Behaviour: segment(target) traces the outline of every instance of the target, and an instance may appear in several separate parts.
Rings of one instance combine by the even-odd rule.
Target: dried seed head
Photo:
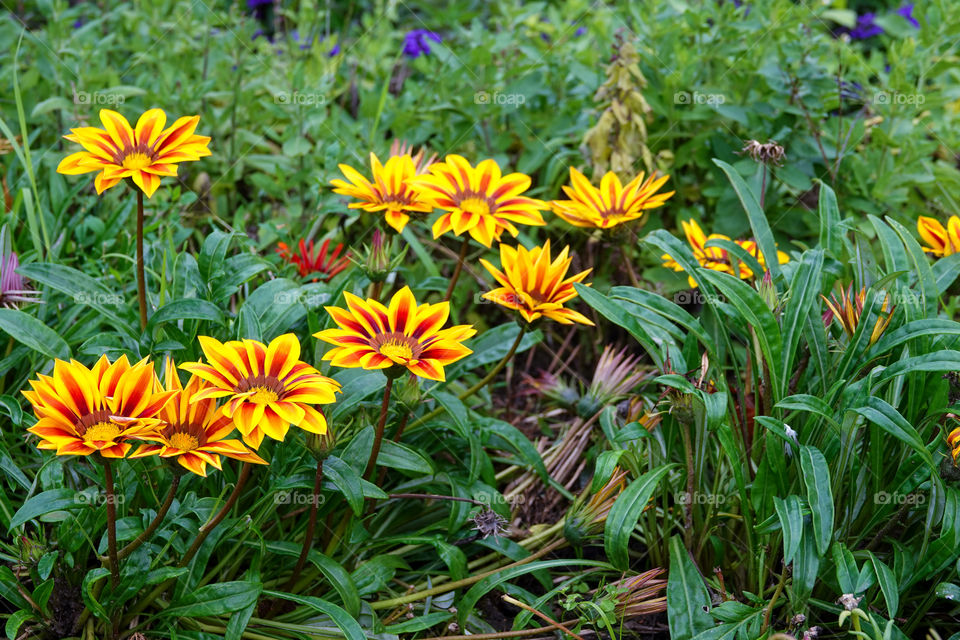
[[[491,536],[498,538],[506,534],[506,526],[507,520],[492,510],[484,508],[473,517],[473,521],[475,525],[474,529],[480,533],[483,539]]]
[[[785,148],[772,140],[765,143],[761,143],[756,140],[749,140],[739,153],[749,155],[754,161],[769,165],[781,166],[785,156]]]
[[[857,607],[862,598],[858,598],[851,594],[843,594],[837,601],[837,603],[844,607],[844,610],[851,611]]]

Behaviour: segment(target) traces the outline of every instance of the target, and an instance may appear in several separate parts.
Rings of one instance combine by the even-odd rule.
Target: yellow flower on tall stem
[[[483,160],[475,168],[464,158],[458,155],[448,155],[444,161],[430,166],[430,175],[419,176],[410,181],[433,207],[445,211],[433,226],[434,239],[451,231],[458,237],[468,232],[476,241],[489,248],[494,240],[498,241],[505,230],[515,237],[520,233],[514,223],[541,226],[546,224],[540,212],[547,208],[547,203],[522,195],[530,188],[530,177],[520,173],[502,174],[499,165],[492,159]],[[460,274],[469,245],[469,239],[464,237],[457,263],[444,299],[449,300]]]
[[[108,542],[111,576],[114,587],[119,583],[119,564],[116,539],[116,504],[111,459],[124,457],[131,447],[130,440],[147,438],[155,434],[159,423],[156,416],[174,393],[159,390],[153,365],[144,359],[131,367],[125,355],[112,363],[103,355],[91,370],[79,362],[55,360],[53,376],[38,375],[38,379],[29,381],[33,390],[22,392],[31,404],[38,420],[28,431],[40,437],[39,449],[55,450],[57,455],[89,455],[99,451],[105,475]]]
[[[252,339],[222,343],[211,337],[202,336],[198,338],[207,361],[181,364],[180,368],[192,373],[209,384],[192,394],[192,403],[214,397],[228,400],[222,408],[224,415],[232,420],[247,445],[257,450],[265,436],[282,441],[292,425],[312,433],[323,434],[327,428],[325,416],[311,405],[334,403],[341,384],[320,374],[315,368],[299,360],[302,347],[294,334],[285,334],[276,338],[267,345]]]
[[[713,233],[707,236],[696,221],[690,220],[681,223],[695,259],[705,268],[734,275],[742,279],[748,279],[754,276],[753,271],[740,260],[735,274],[733,261],[728,251],[718,246],[707,247],[706,243],[711,240],[732,240],[727,235]],[[756,243],[752,240],[736,240],[735,243],[756,259],[761,266],[766,266],[765,260]],[[661,257],[664,261],[663,266],[670,268],[680,273],[685,270],[671,255],[665,254]],[[784,252],[778,250],[777,255],[780,265],[789,262],[789,256]],[[688,282],[693,289],[698,285],[692,276],[688,276]]]
[[[550,240],[543,245],[529,250],[522,246],[514,248],[501,243],[500,248],[502,271],[497,269],[485,259],[481,259],[482,264],[501,286],[484,294],[483,298],[519,312],[528,323],[544,317],[566,324],[578,323],[593,326],[593,322],[577,311],[565,308],[564,304],[578,295],[573,285],[584,280],[592,269],[588,269],[567,278],[572,258],[568,257],[569,247],[565,247],[555,258],[551,257]]]
[[[165,405],[158,416],[163,422],[155,435],[143,438],[153,442],[140,446],[130,457],[134,458],[158,455],[162,458],[175,458],[180,465],[190,472],[206,477],[208,463],[217,469],[222,469],[220,455],[244,462],[267,464],[264,460],[248,449],[238,440],[225,438],[234,430],[234,422],[223,412],[218,410],[215,398],[196,399],[197,394],[206,384],[198,375],[192,375],[184,388],[179,378],[173,360],[167,359],[164,390],[173,392],[173,396]]]
[[[445,381],[444,367],[473,352],[461,343],[476,334],[475,328],[466,324],[441,329],[449,317],[450,302],[418,305],[409,287],[405,287],[394,295],[388,307],[373,299],[364,300],[348,292],[344,293],[347,309],[332,306],[325,308],[338,326],[313,335],[317,338],[335,346],[322,357],[334,366],[383,370],[387,378],[373,449],[364,476],[369,477],[375,466],[383,436],[393,381],[405,372],[431,380]]]
[[[927,252],[937,257],[945,257],[960,252],[960,216],[950,216],[946,229],[939,220],[930,217],[920,216],[917,221],[917,228],[919,234],[927,246],[922,248]]]
[[[572,225],[587,228],[608,229],[623,223],[643,218],[648,210],[662,206],[675,192],[657,193],[670,176],[657,177],[656,172],[645,179],[643,171],[624,186],[614,172],[608,172],[602,178],[599,187],[593,186],[587,178],[575,168],[570,167],[570,185],[561,187],[570,200],[555,200],[549,203],[553,212]]]
[[[383,165],[375,154],[371,152],[370,157],[372,180],[368,179],[354,168],[346,164],[340,164],[339,168],[349,182],[337,179],[331,181],[334,193],[349,196],[360,201],[348,204],[351,209],[362,209],[369,212],[385,211],[385,222],[400,234],[410,219],[410,213],[418,212],[427,213],[434,209],[408,181],[418,174],[418,166],[409,154],[393,155]]]
[[[57,173],[75,175],[98,172],[94,182],[98,195],[129,177],[137,188],[137,261],[138,295],[141,329],[146,329],[147,313],[143,256],[143,194],[150,198],[159,186],[162,176],[177,176],[177,165],[182,162],[195,161],[210,154],[208,147],[211,138],[194,134],[200,116],[187,116],[179,118],[165,130],[166,114],[160,109],[151,109],[141,114],[134,129],[122,115],[112,110],[102,109],[99,115],[104,128],[82,127],[73,129],[65,138],[82,146],[84,150],[65,157],[58,165]]]

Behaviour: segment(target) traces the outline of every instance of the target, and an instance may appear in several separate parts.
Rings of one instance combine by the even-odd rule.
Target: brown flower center
[[[259,404],[265,404],[276,401],[280,398],[284,391],[284,386],[282,382],[274,376],[269,376],[261,375],[242,379],[237,385],[236,391],[244,393],[252,391],[255,393],[247,397],[249,401]]]

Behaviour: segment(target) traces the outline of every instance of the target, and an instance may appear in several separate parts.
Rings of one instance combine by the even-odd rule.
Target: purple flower
[[[0,307],[7,308],[14,308],[27,303],[38,302],[39,293],[28,288],[25,279],[15,271],[19,266],[19,261],[16,253],[12,252],[5,241],[6,228],[0,234],[0,244],[4,246],[0,259]]]
[[[333,47],[328,54],[328,57],[334,57],[340,54],[341,50],[339,42],[333,46]]]
[[[82,27],[84,23],[82,16],[81,18],[79,18],[72,24],[72,28],[76,30]]]
[[[876,16],[874,12],[868,12],[858,16],[856,25],[853,29],[849,30],[849,34],[852,39],[861,40],[882,34],[885,31],[875,22]]]
[[[432,40],[437,43],[441,43],[442,39],[439,35],[432,31],[424,29],[417,29],[410,32],[405,36],[403,49],[403,53],[408,57],[412,59],[424,55],[431,54],[431,49],[428,40]]]
[[[912,25],[916,28],[920,28],[919,22],[912,16],[912,12],[914,7],[913,3],[908,3],[897,9],[896,13],[904,18]]]

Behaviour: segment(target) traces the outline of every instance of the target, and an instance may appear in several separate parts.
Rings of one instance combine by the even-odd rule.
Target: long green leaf
[[[631,537],[638,520],[662,478],[676,465],[668,464],[657,468],[647,473],[630,483],[617,498],[606,519],[604,534],[604,546],[608,557],[613,565],[622,570],[626,570],[629,565],[628,549]]]

